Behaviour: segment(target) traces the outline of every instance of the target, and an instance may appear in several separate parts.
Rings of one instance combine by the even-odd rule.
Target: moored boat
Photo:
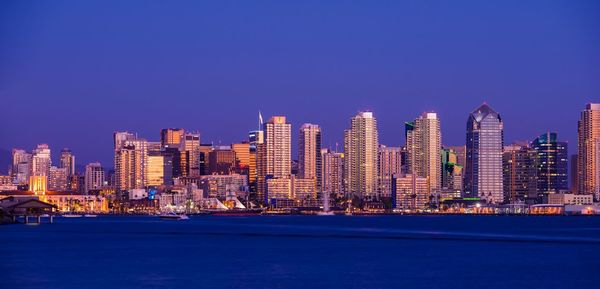
[[[181,214],[169,213],[167,214],[162,214],[158,216],[162,219],[169,220],[186,220],[190,218],[185,214]]]

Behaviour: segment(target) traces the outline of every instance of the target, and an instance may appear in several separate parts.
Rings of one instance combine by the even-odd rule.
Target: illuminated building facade
[[[578,194],[594,194],[596,199],[600,199],[600,103],[589,103],[581,113],[578,123],[578,168],[577,172],[578,178]]]
[[[503,122],[501,116],[488,105],[484,103],[470,114],[467,122],[466,145],[466,158],[464,184],[465,196],[474,197],[479,197],[491,203],[501,203],[504,201],[503,184],[502,160],[503,140]]]
[[[558,139],[557,133],[553,132],[549,132],[539,136],[531,142],[531,147],[536,153],[536,166],[537,188],[538,193],[544,193],[564,191],[569,189],[568,184],[568,142],[560,141]]]
[[[209,154],[209,174],[227,175],[236,172],[236,155],[235,151],[228,146],[218,146],[213,149]]]
[[[526,145],[513,144],[505,147],[503,154],[503,184],[505,196],[504,198],[505,202],[510,203],[526,202],[532,204],[541,203],[541,196],[538,196],[537,190],[536,171],[536,151],[530,148]]]
[[[12,149],[12,166],[11,170],[12,176],[16,183],[21,185],[29,183],[29,179],[31,171],[32,161],[32,154],[29,153],[22,149]]]
[[[397,175],[393,178],[392,185],[392,199],[394,208],[404,210],[422,210],[428,208],[429,199],[430,195],[428,186],[429,186],[427,178],[423,177],[419,177],[412,174],[403,174],[401,175]]]
[[[321,129],[318,125],[306,123],[301,126],[299,132],[298,172],[298,179],[312,179],[314,183],[315,194],[321,191],[322,183],[322,176],[321,172],[322,168],[321,149]]]
[[[33,152],[32,157],[32,176],[48,176],[51,165],[51,153],[50,149],[47,144],[39,144]]]
[[[323,164],[322,173],[322,183],[323,181],[322,189],[323,193],[334,194],[339,197],[344,195],[344,153],[333,152],[328,149],[322,149],[322,160]]]
[[[344,137],[345,163],[346,193],[360,198],[366,197],[377,197],[378,187],[378,152],[379,142],[377,126],[377,122],[372,112],[361,112],[351,118],[351,127],[345,131]]]
[[[187,153],[189,157],[188,165],[189,167],[189,171],[187,175],[192,176],[200,176],[200,152],[201,154],[200,147],[200,133],[184,133],[184,149]]]
[[[392,180],[394,175],[401,174],[402,162],[402,147],[388,147],[384,145],[380,145],[379,150],[379,163],[378,167],[379,189],[379,193],[381,197],[391,197],[392,193]]]
[[[70,149],[66,148],[65,148],[61,150],[60,159],[60,168],[65,168],[67,172],[66,171],[68,177],[69,176],[76,174],[75,165],[75,157]]]
[[[440,192],[441,184],[441,172],[442,172],[440,159],[441,143],[440,122],[436,113],[430,112],[424,113],[413,121],[405,124],[406,136],[407,167],[409,173],[414,173],[419,177],[427,178],[428,180],[430,193]]]
[[[100,163],[97,162],[93,163],[89,163],[85,168],[85,193],[87,194],[91,191],[98,191],[102,189],[104,185],[105,176],[104,171]]]
[[[258,189],[259,199],[267,200],[273,197],[267,193],[266,186],[266,179],[278,179],[282,178],[289,179],[291,174],[291,124],[287,123],[285,116],[274,116],[269,121],[264,124],[264,140],[263,144],[259,144],[257,150],[257,159]],[[290,194],[287,195],[289,199]]]
[[[148,143],[145,139],[132,139],[130,138],[122,141],[115,140],[115,143],[119,145],[115,151],[115,189],[119,192],[127,191],[133,189],[144,189],[147,183],[147,163],[148,151],[147,147]]]
[[[184,137],[185,133],[184,129],[180,128],[169,128],[165,129],[162,129],[160,134],[161,136],[161,143],[163,147],[172,147],[177,148],[181,150],[184,150]]]
[[[49,171],[48,180],[48,190],[57,191],[63,191],[67,189],[68,173],[68,168],[60,168],[53,166],[51,166]]]

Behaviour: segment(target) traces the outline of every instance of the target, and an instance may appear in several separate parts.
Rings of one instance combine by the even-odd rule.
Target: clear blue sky
[[[81,164],[98,160],[106,166],[112,166],[112,131],[128,130],[152,140],[158,140],[161,127],[181,127],[202,132],[202,142],[228,143],[245,139],[248,131],[255,128],[258,109],[266,116],[287,115],[293,126],[295,151],[297,130],[302,122],[311,122],[323,125],[324,147],[341,141],[350,117],[359,110],[372,109],[379,122],[381,144],[403,145],[403,123],[426,111],[437,111],[442,122],[443,144],[464,145],[467,114],[485,100],[505,119],[505,141],[530,140],[544,131],[553,130],[570,143],[570,153],[576,149],[576,122],[580,111],[588,101],[600,101],[600,1],[545,1],[210,1],[0,1],[0,148],[7,150],[16,147],[31,149],[38,143],[49,143],[55,156],[62,147],[71,147]]]

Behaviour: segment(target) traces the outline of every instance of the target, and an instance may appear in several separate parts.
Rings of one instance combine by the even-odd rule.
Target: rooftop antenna
[[[258,115],[259,121],[258,126],[258,130],[260,131],[263,125],[263,118],[261,113],[259,109]]]

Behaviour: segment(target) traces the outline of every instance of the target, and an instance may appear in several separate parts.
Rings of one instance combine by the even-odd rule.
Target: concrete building
[[[351,127],[345,131],[344,137],[345,163],[344,167],[345,171],[346,185],[345,191],[349,196],[362,198],[367,197],[378,198],[378,156],[379,140],[377,126],[377,122],[372,112],[360,112],[351,119]]]
[[[100,190],[103,188],[105,179],[104,171],[100,163],[97,162],[93,163],[89,163],[85,168],[85,193],[89,195],[90,191]]]
[[[334,194],[339,197],[342,197],[344,194],[344,153],[334,152],[328,149],[322,149],[322,193]]]
[[[147,184],[148,143],[145,139],[135,138],[136,139],[128,138],[122,141],[115,138],[115,144],[121,146],[115,149],[115,189],[119,192],[127,191],[133,189],[144,189]],[[120,134],[116,132],[115,137]]]
[[[183,147],[189,156],[188,167],[189,165],[189,170],[186,175],[193,176],[200,176],[200,155],[201,151],[200,150],[200,133],[188,133],[190,132],[184,134],[184,143]]]
[[[212,174],[225,175],[235,173],[237,168],[236,163],[236,154],[234,150],[232,150],[230,146],[218,146],[213,148],[213,150],[209,152],[209,167],[208,174]]]
[[[60,159],[60,168],[65,168],[67,171],[67,176],[70,176],[76,174],[75,163],[75,157],[70,149],[66,148],[65,148],[61,150]]]
[[[441,149],[441,154],[442,180],[441,187],[442,191],[447,192],[452,191],[456,192],[461,193],[463,188],[463,167],[458,164],[459,160],[459,156],[452,148]]]
[[[600,103],[589,103],[581,113],[578,123],[578,194],[593,194],[598,201],[600,198]]]
[[[429,185],[427,178],[418,176],[411,174],[405,174],[401,175],[397,175],[393,178],[392,185],[392,198],[394,208],[404,210],[422,210],[428,208],[429,198],[430,196],[428,187]]]
[[[11,174],[15,182],[15,183],[23,185],[29,183],[29,178],[31,173],[32,159],[32,154],[29,153],[22,149],[12,149],[12,161]]]
[[[259,200],[265,200],[273,198],[267,194],[266,184],[267,179],[274,179],[285,178],[289,179],[291,175],[291,125],[286,122],[285,116],[274,116],[269,121],[264,124],[264,140],[263,144],[258,144],[257,151],[257,170],[258,176],[257,183]]]
[[[531,204],[541,203],[543,197],[537,193],[536,162],[536,151],[530,148],[525,144],[513,144],[505,147],[503,154],[503,188],[505,194],[504,199],[506,203],[515,203],[524,202]]]
[[[470,114],[467,121],[466,146],[466,158],[464,184],[465,197],[479,197],[490,203],[501,203],[504,201],[503,184],[502,160],[503,144],[503,122],[501,116],[489,106],[484,103]]]
[[[60,168],[53,166],[51,166],[49,171],[48,180],[48,190],[57,191],[63,191],[67,189],[68,172],[68,168]]]
[[[413,173],[420,177],[427,178],[429,185],[429,192],[432,194],[439,192],[441,188],[441,163],[440,159],[441,141],[440,122],[435,112],[424,113],[413,121],[405,124],[406,137],[407,160],[409,173]]]
[[[322,185],[322,175],[321,170],[322,170],[321,147],[321,129],[318,125],[306,123],[300,127],[299,134],[298,170],[298,179],[311,179],[314,183],[313,187],[315,188],[314,194],[321,191]]]
[[[231,145],[231,149],[235,152],[236,172],[243,175],[249,175],[250,157],[250,143],[246,141],[239,143],[235,143]]]
[[[32,157],[32,170],[31,175],[38,176],[49,176],[49,172],[51,165],[51,152],[49,146],[46,144],[39,144],[33,152]]]
[[[161,143],[163,147],[172,147],[177,148],[182,151],[185,150],[184,137],[185,133],[184,129],[180,128],[169,128],[165,129],[162,129],[160,134],[161,138]]]
[[[402,147],[388,147],[384,145],[380,145],[379,150],[378,163],[379,161],[378,170],[378,181],[379,195],[382,197],[391,197],[392,193],[392,184],[393,176],[401,174],[402,162]]]

